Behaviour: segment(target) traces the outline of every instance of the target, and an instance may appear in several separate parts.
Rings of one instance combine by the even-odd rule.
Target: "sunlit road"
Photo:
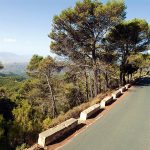
[[[62,146],[61,150],[150,150],[150,78],[146,78],[142,80],[141,79],[138,85],[134,88],[130,89],[129,93],[124,97],[122,99],[116,106],[107,113],[100,119],[86,130],[78,135],[74,138],[67,144],[63,147]]]

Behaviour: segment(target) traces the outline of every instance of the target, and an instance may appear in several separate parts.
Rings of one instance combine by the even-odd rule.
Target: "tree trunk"
[[[142,75],[142,68],[140,68],[140,78]]]
[[[95,44],[96,44],[94,41],[93,45],[92,56],[93,62],[93,66],[94,80],[94,96],[97,96],[98,94],[98,73],[96,59],[97,59],[96,55]]]
[[[125,73],[125,63],[123,61],[122,64],[120,67],[120,86],[122,86],[126,84]]]
[[[85,78],[86,90],[86,100],[89,100],[89,92],[88,79],[88,75],[85,69],[84,76],[85,74]]]
[[[97,96],[98,94],[98,75],[96,63],[95,61],[93,69],[94,75],[94,96]]]
[[[125,73],[123,73],[123,78],[122,76],[123,81],[123,85],[125,85],[126,84]]]
[[[90,98],[93,98],[93,91],[92,84],[93,86],[91,76],[90,74],[90,80],[89,78],[90,83],[89,81],[90,89]]]
[[[120,85],[121,87],[123,83],[122,80],[123,82],[122,77],[122,72],[120,68]]]
[[[110,88],[109,87],[109,82],[107,70],[105,74],[104,72],[104,74],[106,85],[106,89]]]
[[[130,79],[131,82],[132,78],[133,74],[131,72]]]
[[[128,77],[127,81],[129,84],[130,81],[130,77],[129,79],[130,75],[131,74],[127,73],[127,79]]]
[[[45,74],[48,85],[50,93],[52,99],[50,100],[52,100],[51,105],[52,103],[52,116],[54,119],[57,115],[57,111],[56,107],[55,98],[53,92],[52,87],[49,81],[49,79],[47,75],[46,76]]]
[[[99,76],[97,84],[98,92],[99,93],[101,93],[101,80]],[[100,76],[101,73],[99,69],[98,70],[98,75]]]
[[[99,93],[103,92],[102,91],[102,86],[101,79],[99,79]]]

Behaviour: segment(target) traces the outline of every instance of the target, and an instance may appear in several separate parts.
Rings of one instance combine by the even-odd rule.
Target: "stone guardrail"
[[[55,127],[49,129],[39,134],[38,143],[39,146],[44,147],[50,144],[61,137],[66,133],[77,127],[78,123],[78,120],[73,118],[70,119],[60,124]],[[99,104],[96,104],[88,108],[80,113],[80,117],[79,119],[83,121],[87,120],[88,118],[97,112],[101,109],[105,109],[105,106],[111,102],[111,101],[116,100],[116,98],[120,97],[126,90],[131,87],[131,84],[126,84],[125,87],[123,87],[113,93],[112,92],[112,96],[108,96],[103,99]]]
[[[113,100],[115,100],[122,95],[121,91],[119,90],[118,90],[113,93],[112,94]]]
[[[56,140],[64,135],[64,134],[77,127],[78,123],[78,120],[73,118],[70,119],[60,124],[55,127],[49,129],[39,134],[38,143],[41,147],[44,147],[50,144]]]
[[[127,91],[131,86],[131,84],[126,84],[125,87]]]
[[[100,103],[100,107],[101,109],[105,109],[106,104],[107,106],[112,100],[113,102],[113,97],[112,96],[108,96],[104,98]]]
[[[84,121],[88,119],[86,118],[88,118],[100,110],[100,104],[96,104],[88,108],[80,113],[80,120]]]
[[[127,90],[126,87],[123,87],[118,90],[120,90],[122,94]]]
[[[100,103],[100,109],[105,109],[105,104],[106,106],[105,101],[102,100]]]

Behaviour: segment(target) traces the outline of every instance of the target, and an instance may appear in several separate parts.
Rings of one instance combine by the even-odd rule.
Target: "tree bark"
[[[142,75],[142,68],[140,68],[140,78]]]
[[[98,76],[96,64],[95,63],[93,68],[94,74],[94,96],[97,96],[98,94]]]
[[[109,87],[109,82],[107,70],[104,74],[105,78],[106,86],[107,90]]]
[[[98,94],[98,73],[96,59],[97,59],[96,55],[95,44],[96,44],[94,41],[93,45],[92,56],[93,62],[93,66],[94,80],[94,96],[97,96]]]
[[[120,86],[122,86],[122,70],[120,68]]]
[[[125,60],[124,62],[123,60],[122,65],[120,65],[120,86],[122,86],[126,84],[126,80],[125,77],[126,73],[125,72]]]
[[[128,79],[127,81],[129,84],[130,80],[130,75],[131,74],[127,73],[127,77]]]
[[[57,115],[57,112],[55,100],[54,94],[52,88],[51,83],[50,85],[49,79],[47,75],[46,76],[45,74],[48,85],[50,93],[52,100],[51,98],[52,103],[51,101],[52,107],[52,116],[54,119]]]
[[[84,76],[85,74],[85,78],[86,90],[86,100],[90,99],[89,98],[89,90],[88,79],[88,75],[85,69]]]
[[[123,73],[123,86],[126,84],[125,73]]]
[[[95,97],[93,95],[93,91],[92,84],[93,86],[91,76],[90,74],[90,80],[89,78],[90,83],[89,81],[90,89],[90,98],[91,98]]]
[[[97,85],[98,89],[98,93],[101,93],[101,79],[99,77],[98,80]],[[100,70],[98,68],[98,75],[100,75]]]

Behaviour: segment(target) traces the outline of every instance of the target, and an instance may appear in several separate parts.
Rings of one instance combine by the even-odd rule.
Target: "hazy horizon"
[[[1,2],[0,9],[0,19],[3,20],[0,25],[0,52],[9,52],[14,53],[18,55],[29,55],[38,54],[43,56],[50,55],[51,55],[49,46],[50,44],[50,38],[48,38],[48,34],[50,33],[53,16],[61,13],[61,11],[69,7],[73,7],[75,4],[77,0],[69,0],[71,1],[65,0],[61,1],[61,0],[50,1],[32,0],[33,1],[27,0],[6,0]],[[146,0],[141,1],[133,0],[126,0],[125,2],[127,6],[127,19],[137,18],[141,18],[146,19],[149,23],[150,21],[150,12],[147,10],[150,10],[150,1]],[[102,2],[106,2],[106,0],[102,0]]]

